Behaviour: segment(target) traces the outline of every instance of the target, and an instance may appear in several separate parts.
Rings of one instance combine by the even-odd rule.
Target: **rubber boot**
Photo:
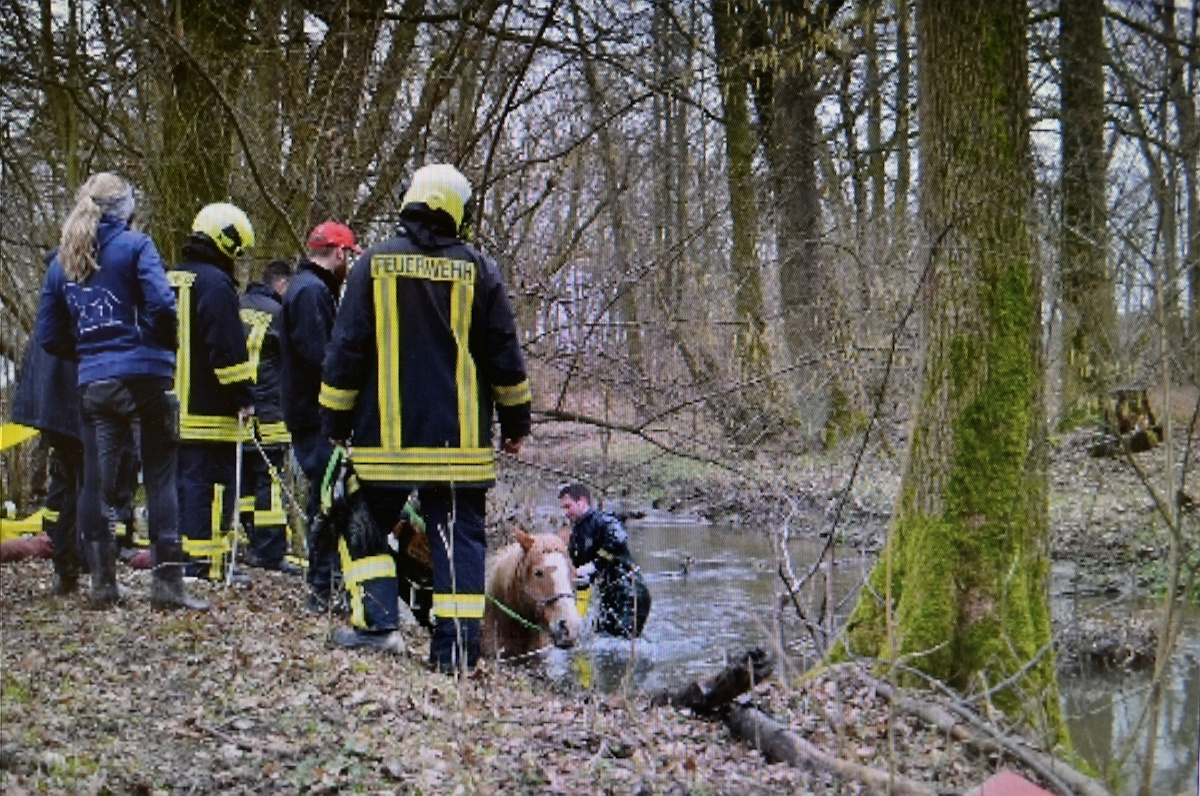
[[[406,646],[400,632],[396,630],[373,632],[359,629],[349,626],[334,628],[329,637],[330,646],[348,649],[370,649],[399,655],[406,651]]]
[[[89,595],[91,606],[98,609],[104,609],[116,604],[122,598],[116,579],[116,543],[113,537],[104,540],[88,543],[91,584]]]
[[[210,607],[209,603],[188,593],[184,581],[184,557],[180,543],[175,541],[155,544],[156,561],[153,576],[151,594],[151,607],[157,609],[168,609],[181,608],[194,611],[208,611]]]
[[[52,594],[56,596],[66,596],[74,593],[78,590],[79,572],[71,572],[59,571],[55,573],[52,588]]]
[[[468,672],[474,669],[480,657],[480,649],[481,621],[476,619],[460,619],[457,623],[451,619],[439,619],[434,627],[431,642],[429,665],[432,670],[445,674],[453,674],[457,672]]]

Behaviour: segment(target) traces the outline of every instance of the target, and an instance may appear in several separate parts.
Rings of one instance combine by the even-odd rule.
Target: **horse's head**
[[[517,529],[515,536],[523,551],[517,579],[524,596],[536,613],[535,622],[548,631],[551,641],[559,648],[571,648],[578,641],[582,624],[576,605],[573,587],[574,571],[565,543],[559,536],[552,534],[531,535]]]

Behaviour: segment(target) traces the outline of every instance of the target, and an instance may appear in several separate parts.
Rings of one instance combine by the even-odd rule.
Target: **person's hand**
[[[594,563],[589,563],[576,569],[575,584],[575,589],[581,591],[589,587],[595,572],[595,567]]]
[[[250,405],[239,408],[238,413],[238,419],[245,420],[255,415],[255,408],[253,405]]]
[[[501,447],[504,452],[514,455],[518,455],[524,441],[525,437],[520,437],[515,439],[504,439],[501,443]]]

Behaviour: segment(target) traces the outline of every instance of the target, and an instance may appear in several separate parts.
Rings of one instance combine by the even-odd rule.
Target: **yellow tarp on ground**
[[[0,542],[16,538],[28,534],[36,535],[42,533],[44,508],[22,519],[12,519],[6,518],[0,519]]]
[[[0,425],[0,450],[4,450],[24,442],[29,439],[38,434],[37,429],[32,428],[16,423],[4,423]]]

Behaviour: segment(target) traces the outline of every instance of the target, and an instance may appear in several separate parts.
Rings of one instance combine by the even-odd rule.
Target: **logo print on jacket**
[[[78,332],[82,334],[106,327],[120,325],[121,321],[115,317],[121,302],[113,293],[104,288],[95,288],[68,283],[65,287],[66,300],[76,315]]]

